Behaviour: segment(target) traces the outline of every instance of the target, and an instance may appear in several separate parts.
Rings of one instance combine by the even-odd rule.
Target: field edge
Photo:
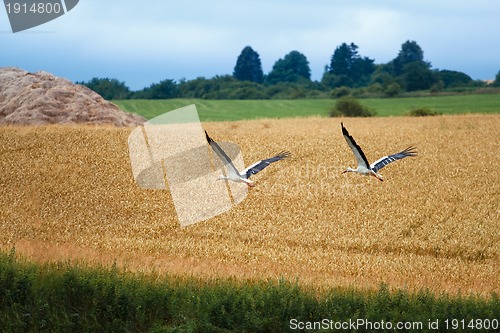
[[[325,319],[335,322],[344,322],[361,319],[377,322],[407,322],[422,323],[424,331],[430,320],[442,322],[452,318],[494,320],[500,309],[499,296],[493,292],[489,298],[483,298],[476,295],[463,295],[451,296],[443,293],[436,295],[425,290],[411,292],[402,289],[390,290],[384,284],[374,291],[362,291],[350,288],[335,288],[320,294],[286,279],[241,281],[229,278],[205,279],[190,277],[161,276],[125,271],[116,266],[93,266],[80,262],[35,263],[19,256],[13,248],[10,252],[0,251],[0,324],[8,330],[24,329],[29,330],[39,328],[42,323],[47,330],[58,330],[71,328],[76,331],[85,331],[90,329],[155,331],[166,332],[174,328],[195,327],[199,330],[250,331],[288,331],[294,323],[308,323],[321,322]]]

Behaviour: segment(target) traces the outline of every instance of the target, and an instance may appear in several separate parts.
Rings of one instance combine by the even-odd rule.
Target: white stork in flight
[[[353,169],[349,167],[341,173],[351,172],[355,172],[363,175],[370,176],[370,175],[375,177],[381,181],[383,181],[383,177],[376,172],[381,169],[390,163],[403,158],[410,156],[415,156],[416,154],[415,148],[411,146],[400,152],[395,154],[383,157],[371,164],[369,164],[367,159],[364,153],[360,147],[349,133],[341,122],[342,133],[348,145],[351,149],[357,161],[358,165],[356,169]]]
[[[215,152],[222,161],[228,172],[228,176],[221,175],[217,180],[229,180],[235,182],[242,182],[246,183],[250,188],[255,186],[253,181],[249,179],[249,177],[261,171],[272,163],[276,162],[285,158],[289,157],[291,153],[287,151],[283,151],[273,157],[266,159],[260,161],[253,164],[244,170],[240,172],[237,170],[232,161],[229,157],[224,151],[215,141],[211,139],[205,130],[206,138],[210,146]]]

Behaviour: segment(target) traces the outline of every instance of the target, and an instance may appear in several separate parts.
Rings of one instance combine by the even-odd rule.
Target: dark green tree
[[[494,87],[500,87],[500,70],[499,70],[496,75],[495,80],[492,84]]]
[[[403,70],[406,65],[413,62],[424,62],[423,58],[423,51],[419,45],[414,41],[409,41],[409,40],[402,44],[401,49],[398,54],[396,58],[391,61],[393,71],[394,75],[398,76],[403,74]]]
[[[471,77],[468,75],[464,73],[458,71],[446,70],[440,70],[438,73],[439,78],[443,83],[445,88],[452,87],[454,87],[465,86],[469,84],[473,81]]]
[[[323,84],[332,88],[341,86],[356,87],[367,85],[370,79],[370,76],[375,70],[374,60],[367,57],[361,57],[358,53],[358,46],[352,42],[350,45],[344,43],[336,48],[331,58],[330,65],[326,67],[326,70],[322,80]]]
[[[200,77],[196,79],[188,81],[183,80],[179,84],[179,97],[186,98],[219,99],[263,99],[267,98],[264,86],[258,83],[247,81],[241,81],[236,79],[231,75],[224,75],[222,76],[216,76],[210,79]]]
[[[395,59],[388,63],[387,67],[392,73],[396,79],[406,91],[410,91],[430,89],[435,84],[439,82],[440,78],[438,72],[431,70],[431,63],[424,61],[424,55],[423,51],[417,42],[408,40],[402,44],[401,49]]]
[[[438,81],[438,76],[428,67],[430,67],[428,63],[421,61],[415,61],[405,65],[401,77],[407,92],[408,91],[423,90],[430,89],[432,85]]]
[[[329,69],[329,72],[336,75],[348,75],[351,71],[355,63],[355,60],[359,58],[358,51],[357,52],[358,46],[353,43],[349,45],[344,43],[337,47],[332,56]]]
[[[271,71],[267,76],[266,81],[270,84],[275,84],[281,82],[304,83],[310,83],[311,72],[308,61],[305,55],[297,51],[290,51],[284,58],[279,60],[275,62]]]
[[[207,94],[211,92],[214,88],[213,79],[208,79],[204,77],[196,77],[198,78],[189,81],[183,80],[179,83],[179,87],[180,97],[185,98],[206,98]]]
[[[263,73],[260,59],[259,54],[255,51],[249,46],[246,46],[238,57],[233,73],[233,77],[238,80],[245,81],[249,81],[253,82],[262,83],[263,79]]]
[[[376,83],[380,84],[383,88],[385,88],[389,85],[395,82],[395,78],[392,72],[392,67],[387,64],[378,64],[380,65],[376,65],[376,70],[372,73],[371,78],[371,83]]]
[[[130,94],[130,89],[126,86],[124,82],[121,82],[116,79],[102,78],[93,78],[87,82],[75,82],[85,86],[94,91],[100,95],[106,100],[119,99],[125,99],[129,98]]]
[[[179,90],[177,85],[174,80],[165,79],[158,83],[154,83],[140,91],[134,93],[133,98],[142,99],[167,99],[174,98],[179,96]]]

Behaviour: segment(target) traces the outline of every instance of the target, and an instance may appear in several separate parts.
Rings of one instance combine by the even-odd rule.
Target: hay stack
[[[73,83],[69,80],[57,77],[49,73],[42,71],[31,73],[21,69],[10,67],[0,68],[0,124],[31,125],[62,124],[90,124],[124,126],[133,126],[141,124],[146,120],[142,117],[121,111],[115,104],[105,100],[98,94],[84,86]]]

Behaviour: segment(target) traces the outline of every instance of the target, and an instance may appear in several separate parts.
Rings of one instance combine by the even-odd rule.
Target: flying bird
[[[229,157],[219,145],[213,140],[209,136],[205,130],[206,138],[210,146],[215,152],[222,161],[228,172],[228,176],[221,175],[217,180],[229,180],[235,182],[242,182],[246,183],[250,187],[254,187],[255,185],[253,181],[249,179],[251,176],[256,174],[261,171],[272,163],[276,162],[285,158],[289,157],[291,153],[287,151],[283,151],[279,153],[275,156],[267,159],[262,160],[251,165],[247,168],[240,172],[237,169],[234,165],[232,161]]]
[[[398,153],[386,156],[383,157],[371,164],[369,164],[367,159],[365,155],[360,146],[356,143],[354,139],[343,125],[341,122],[342,133],[348,145],[351,149],[357,161],[358,165],[356,169],[353,169],[349,167],[341,173],[351,172],[355,172],[364,175],[369,176],[373,176],[383,182],[382,176],[376,173],[381,169],[387,165],[397,160],[402,159],[409,156],[416,156],[415,148],[411,146],[402,151]]]

